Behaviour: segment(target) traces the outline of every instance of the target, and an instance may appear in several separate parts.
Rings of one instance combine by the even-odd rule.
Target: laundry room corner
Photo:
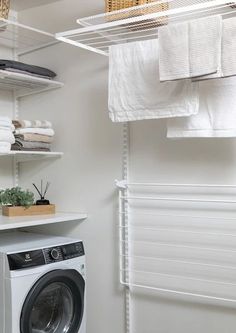
[[[0,0],[0,273],[0,333],[235,333],[236,321],[236,167],[236,1],[220,0]]]

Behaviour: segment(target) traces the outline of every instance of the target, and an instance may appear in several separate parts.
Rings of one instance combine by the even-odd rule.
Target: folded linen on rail
[[[19,134],[15,135],[15,138],[18,139],[26,141],[39,142],[48,143],[52,143],[54,138],[53,137],[53,136],[42,135],[38,134],[28,133],[24,133],[26,134]]]
[[[30,134],[30,133],[34,134],[38,134],[48,136],[54,136],[54,134],[55,134],[53,129],[51,128],[19,128],[15,130],[15,133],[16,135],[21,134]]]
[[[50,121],[44,120],[13,120],[12,122],[16,129],[21,128],[52,128],[52,123]]]
[[[158,52],[158,39],[145,41],[135,42],[119,45],[114,45],[110,47],[109,70],[109,115],[112,121],[117,122],[131,121],[145,119],[152,119],[189,116],[198,112],[199,101],[198,96],[198,86],[187,80],[175,82],[170,82],[160,83],[159,77]]]
[[[10,60],[0,59],[0,70],[16,69],[17,70],[26,72],[29,74],[34,74],[39,75],[45,77],[53,78],[56,77],[56,73],[46,68],[41,67],[27,64],[21,62]]]
[[[160,76],[160,81],[169,81],[202,76],[212,74],[218,77],[221,77],[221,52],[222,30],[222,19],[220,15],[198,19],[176,24],[163,26],[159,28],[159,38],[160,48],[159,52]]]
[[[167,138],[204,137],[236,137],[236,101],[235,97],[236,85],[236,77],[231,77],[229,78],[225,78],[199,82],[199,92],[200,98],[199,113],[190,117],[169,120],[168,125]]]

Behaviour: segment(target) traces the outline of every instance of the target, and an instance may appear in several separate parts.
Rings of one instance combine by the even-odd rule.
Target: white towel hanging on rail
[[[222,67],[223,75],[225,76],[229,76],[236,75],[236,17],[232,17],[232,18],[225,19],[223,22],[223,30],[222,57]]]
[[[176,80],[188,78],[199,77],[211,74],[214,77],[221,77],[221,51],[222,29],[222,19],[220,15],[216,16],[193,20],[172,25],[163,26],[159,28],[160,58],[159,57],[160,69],[160,81]]]
[[[190,117],[172,119],[168,121],[168,130],[167,135],[169,138],[200,137],[236,137],[236,100],[235,96],[236,86],[236,77],[229,77],[231,78],[226,78],[210,80],[199,82],[199,90],[200,98],[199,113]]]
[[[198,85],[187,80],[175,82],[170,82],[160,83],[159,77],[158,44],[158,39],[145,41],[135,42],[121,45],[117,45],[110,47],[109,88],[109,114],[112,121],[117,122],[121,122],[139,120],[189,116],[197,113],[199,108],[198,89]]]

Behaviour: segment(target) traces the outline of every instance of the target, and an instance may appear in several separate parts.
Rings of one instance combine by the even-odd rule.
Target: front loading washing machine
[[[24,232],[14,232],[0,234],[0,333],[85,333],[86,309],[85,299],[86,279],[85,256],[83,242],[79,240]]]

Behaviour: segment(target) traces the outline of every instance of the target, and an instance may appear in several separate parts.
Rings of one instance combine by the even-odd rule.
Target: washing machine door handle
[[[83,277],[78,271],[71,269],[65,270],[56,270],[48,272],[37,281],[30,290],[24,302],[21,313],[20,322],[20,333],[26,333],[48,332],[53,333],[78,333],[81,325],[84,313],[85,282]]]

